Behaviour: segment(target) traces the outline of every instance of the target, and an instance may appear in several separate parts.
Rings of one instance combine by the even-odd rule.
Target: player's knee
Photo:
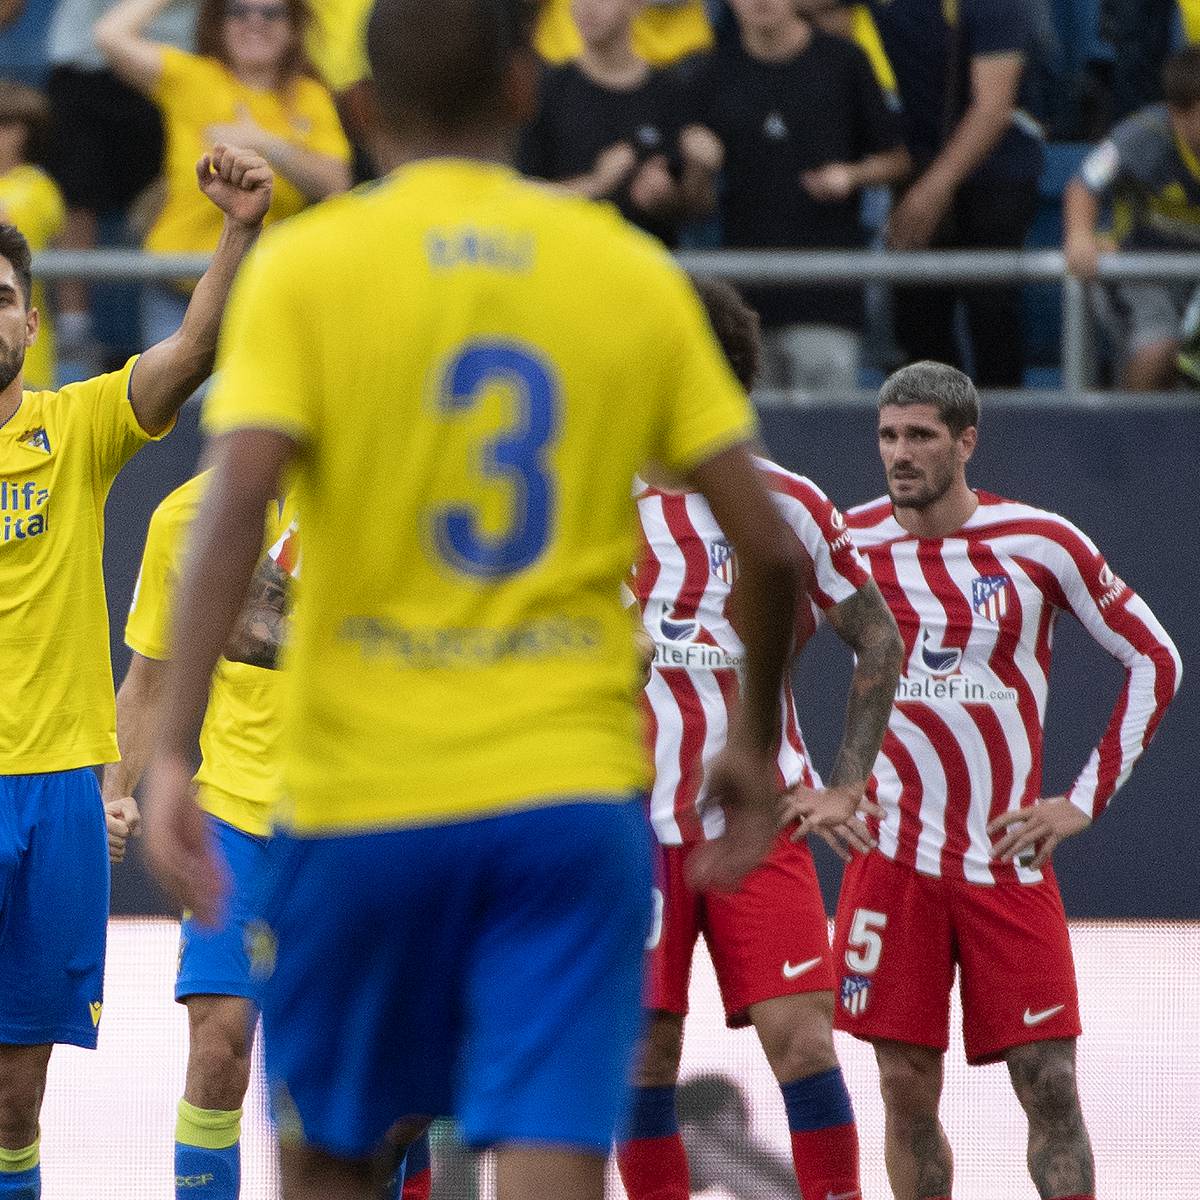
[[[881,1094],[890,1116],[899,1117],[937,1114],[942,1083],[942,1055],[926,1048],[892,1043],[878,1043],[875,1048],[880,1075]]]
[[[640,1087],[671,1087],[677,1082],[682,1052],[682,1017],[672,1013],[656,1012],[649,1018],[639,1053],[634,1073],[634,1084]]]
[[[832,1039],[832,995],[828,991],[780,998],[752,1007],[751,1015],[772,1071],[780,1082],[787,1083],[821,1073],[839,1065]]]
[[[1017,1094],[1031,1121],[1047,1127],[1057,1127],[1074,1118],[1080,1108],[1073,1052],[1067,1044],[1041,1043],[1016,1049],[1008,1056],[1009,1068]]]

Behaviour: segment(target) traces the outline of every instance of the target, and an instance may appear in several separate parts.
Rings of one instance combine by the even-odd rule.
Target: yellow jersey
[[[316,80],[300,76],[283,92],[257,89],[242,83],[218,60],[163,46],[162,71],[153,96],[162,113],[166,140],[162,173],[166,192],[161,210],[146,237],[145,249],[156,252],[207,252],[217,247],[223,214],[196,187],[195,163],[212,145],[209,127],[236,121],[241,108],[264,130],[306,149],[349,162],[351,152],[328,90]],[[276,172],[270,209],[265,219],[268,224],[300,212],[309,202],[298,189]]]
[[[21,165],[0,176],[0,218],[14,224],[23,233],[34,253],[44,250],[63,228],[66,214],[64,200],[57,186],[45,172],[33,165]],[[24,367],[24,381],[33,389],[52,389],[56,381],[56,354],[53,324],[43,285],[35,281],[30,299],[31,305],[39,310],[40,322],[37,340],[27,352]]]
[[[279,672],[220,659],[214,673],[200,740],[202,762],[196,778],[201,806],[212,815],[245,832],[261,837],[269,834],[272,811],[280,795],[278,760],[281,678]],[[189,533],[212,473],[206,470],[180,486],[160,503],[151,520],[125,631],[125,644],[144,657],[160,661],[168,659],[174,604]],[[272,545],[291,521],[290,507],[272,504],[265,518],[264,546]]]
[[[703,0],[683,0],[679,3],[645,4],[633,22],[632,39],[634,52],[654,66],[668,66],[688,56],[710,49],[714,42],[713,32]],[[570,0],[546,0],[541,7],[535,32],[535,48],[540,56],[550,63],[560,64],[577,58],[583,52],[583,43],[570,10]]]
[[[122,370],[70,385],[58,391],[24,392],[18,410],[0,429],[0,681],[0,774],[30,774],[65,770],[118,760],[114,699],[102,558],[105,498],[118,471],[150,437],[139,425],[128,397],[134,358]]]
[[[212,433],[252,427],[276,429],[297,442],[296,503],[303,540],[303,584],[293,615],[283,737],[285,797],[279,824],[314,834],[464,819],[583,795],[609,798],[645,786],[649,774],[635,701],[637,674],[631,623],[618,598],[637,545],[632,477],[648,459],[679,475],[755,432],[754,413],[721,354],[696,296],[661,244],[624,223],[614,209],[556,193],[495,164],[436,158],[411,164],[379,183],[325,203],[266,235],[235,286],[205,420]]]

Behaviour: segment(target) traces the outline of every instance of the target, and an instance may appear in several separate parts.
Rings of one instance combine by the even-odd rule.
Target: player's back
[[[229,333],[230,366],[209,412],[215,428],[263,422],[291,432],[302,445],[297,500],[305,539],[304,586],[297,613],[290,782],[297,826],[322,828],[434,819],[571,794],[625,792],[645,781],[631,687],[636,667],[617,588],[636,550],[631,477],[652,456],[682,471],[748,434],[752,422],[689,289],[662,249],[603,208],[559,196],[495,166],[443,159],[407,167],[383,183],[316,210],[269,239],[240,293]],[[266,353],[271,371],[244,365]]]

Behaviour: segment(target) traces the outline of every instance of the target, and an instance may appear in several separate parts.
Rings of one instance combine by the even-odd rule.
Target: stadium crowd
[[[236,1200],[251,1049],[260,1014],[285,1200],[427,1199],[430,1119],[456,1117],[470,1146],[495,1149],[500,1200],[600,1200],[611,1150],[632,1200],[687,1200],[690,1174],[675,1107],[693,949],[706,937],[730,1026],[752,1025],[780,1087],[798,1187],[806,1200],[861,1200],[858,1128],[833,1041],[835,1027],[873,1044],[887,1119],[884,1155],[897,1200],[950,1200],[954,1157],[938,1112],[956,972],[970,1064],[1005,1062],[1028,1125],[1028,1173],[1045,1200],[1096,1200],[1095,1166],[1075,1079],[1080,1017],[1070,938],[1050,856],[1098,818],[1148,746],[1180,683],[1180,655],[1149,607],[1066,517],[970,486],[981,412],[975,383],[1019,384],[1024,370],[1019,292],[943,289],[895,295],[899,368],[879,388],[878,448],[887,494],[844,515],[816,484],[765,459],[749,394],[757,383],[849,387],[862,369],[863,300],[851,288],[754,294],[687,278],[665,252],[715,216],[726,246],[865,246],[864,192],[895,193],[879,235],[892,248],[1021,246],[1035,218],[1045,147],[1032,107],[1035,8],[1009,0],[885,4],[800,13],[794,0],[731,0],[730,7],[596,0],[544,5],[535,25],[520,0],[385,0],[313,27],[302,0],[205,0],[180,24],[161,0],[100,0],[48,80],[49,100],[24,83],[1,92],[0,318],[0,1199],[40,1200],[40,1108],[54,1045],[98,1045],[110,872],[142,821],[134,791],[145,784],[147,861],[183,912],[175,997],[188,1008],[188,1060],[174,1143],[176,1197]],[[54,391],[55,362],[26,355],[40,340],[30,250],[60,235],[88,245],[154,174],[158,194],[143,215],[148,250],[211,252],[206,272],[142,294],[140,354]],[[1137,109],[1086,160],[1067,193],[1071,269],[1094,277],[1102,201],[1116,200],[1123,245],[1160,244],[1187,229],[1200,156],[1200,51],[1167,58],[1164,105]],[[114,696],[102,562],[106,495],[141,447],[163,437],[219,362],[202,418],[211,439],[199,472],[156,508],[124,633],[134,657]],[[1041,763],[1053,630],[1070,613],[1125,672],[1109,724],[1064,794],[1042,795]],[[823,783],[806,750],[787,671],[821,621],[854,655],[839,750]],[[1176,370],[1186,297],[1123,289],[1111,298],[1127,383],[1161,387]],[[832,948],[807,838],[820,835],[847,862]],[[59,354],[94,342],[93,297],[65,289]],[[35,164],[45,134],[58,180]],[[381,179],[350,191],[368,163]]]
[[[1196,250],[1200,63],[1184,55],[1163,75],[1165,59],[1200,31],[1196,0],[1090,4],[1075,0],[964,0],[953,8],[927,0],[544,0],[536,38],[545,67],[540,113],[521,136],[520,168],[576,192],[610,201],[673,248],[1008,248],[1065,245],[1073,272],[1094,280],[1098,255],[1112,247]],[[80,249],[137,238],[148,251],[205,252],[214,246],[218,226],[192,196],[190,168],[205,140],[222,139],[262,152],[277,174],[272,222],[375,173],[364,135],[363,0],[9,0],[0,17],[0,207],[40,248]],[[899,288],[865,306],[863,287],[779,287],[751,293],[766,331],[763,387],[849,390],[903,361],[927,357],[968,367],[984,387],[1056,382],[1057,336],[1054,311],[1017,287]],[[65,281],[40,298],[45,321],[30,379],[42,385],[83,377],[178,326],[191,280],[147,285],[136,299],[110,288],[96,307],[85,281]],[[1200,309],[1190,310],[1191,287],[1143,283],[1092,289],[1109,381],[1133,390],[1181,387],[1199,375]]]

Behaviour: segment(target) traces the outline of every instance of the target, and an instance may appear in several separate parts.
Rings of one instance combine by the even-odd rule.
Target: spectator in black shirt
[[[1035,214],[1042,153],[1041,129],[1022,107],[1023,77],[1034,34],[1027,0],[962,0],[947,6],[940,0],[870,0],[870,5],[895,74],[908,120],[908,144],[919,174],[897,203],[889,227],[889,244],[896,249],[943,248],[1021,248]],[[909,360],[930,359],[964,366],[955,335],[955,302],[964,300],[974,359],[974,377],[981,386],[1017,387],[1023,376],[1020,293],[1018,288],[924,288],[896,290],[896,334]]]
[[[826,34],[797,14],[794,0],[731,0],[739,36],[719,46],[701,76],[706,122],[725,147],[724,189],[721,205],[724,245],[743,248],[822,249],[863,247],[867,239],[859,217],[861,189],[897,181],[910,169],[900,120],[886,100],[862,51],[848,40]],[[764,325],[764,382],[775,387],[857,388],[862,319],[861,288],[799,287],[749,292]]]
[[[582,195],[615,202],[627,219],[674,247],[684,221],[711,212],[715,203],[714,181],[721,162],[721,148],[711,134],[693,123],[691,92],[673,71],[654,69],[632,50],[632,25],[642,0],[572,0],[571,10],[585,47],[578,60],[546,70],[542,83],[539,115],[523,134],[517,162],[526,174],[558,183]]]

